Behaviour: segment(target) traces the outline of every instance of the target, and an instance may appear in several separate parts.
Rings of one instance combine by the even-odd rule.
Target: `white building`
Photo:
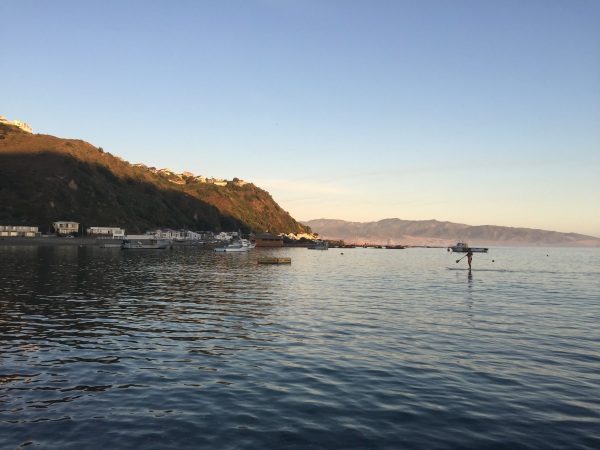
[[[21,122],[17,120],[10,122],[3,116],[0,116],[0,123],[3,123],[11,125],[16,126],[24,131],[29,132],[27,133],[32,133],[32,129],[31,126],[25,123]]]
[[[217,240],[224,241],[228,241],[234,238],[235,237],[241,237],[240,233],[238,232],[220,232],[219,234],[215,235],[215,239]]]
[[[121,239],[125,237],[125,230],[115,227],[91,227],[87,228],[86,232],[89,237],[110,237],[114,238]]]
[[[212,233],[206,232],[197,232],[185,230],[158,229],[147,233],[154,235],[160,239],[164,239],[180,241],[197,241],[212,238]]]

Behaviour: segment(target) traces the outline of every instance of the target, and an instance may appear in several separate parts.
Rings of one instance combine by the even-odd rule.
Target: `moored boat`
[[[140,240],[124,239],[121,245],[121,249],[166,249],[169,244],[168,240],[151,238],[149,239]]]
[[[253,243],[246,239],[236,239],[231,242],[226,243],[223,247],[218,247],[214,249],[217,252],[245,252],[255,247],[257,244]]]
[[[312,250],[328,250],[329,245],[327,241],[320,240],[316,240],[315,242],[307,247],[307,249]]]
[[[455,245],[450,247],[448,247],[448,251],[463,253],[471,252],[486,253],[488,252],[488,248],[476,247],[469,247],[469,245],[465,242],[460,242]]]

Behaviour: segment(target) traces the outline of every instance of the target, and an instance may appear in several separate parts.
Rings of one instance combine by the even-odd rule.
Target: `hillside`
[[[460,240],[465,241],[474,246],[506,246],[510,245],[551,246],[591,246],[600,247],[600,238],[573,233],[564,233],[524,228],[518,228],[486,225],[482,226],[477,226],[432,220],[418,221],[402,220],[397,218],[365,223],[328,219],[320,219],[304,221],[315,232],[325,239],[340,239],[346,242],[359,244],[366,243],[381,245],[432,245],[447,246]]]
[[[250,183],[245,184],[238,181],[229,181],[223,186],[200,182],[193,177],[183,177],[152,172],[148,168],[135,166],[84,141],[27,133],[11,125],[0,124],[0,221],[27,222],[39,226],[41,232],[47,232],[50,224],[58,220],[79,222],[83,228],[91,226],[120,226],[130,233],[137,233],[158,227],[197,230],[238,230],[260,232],[266,231],[292,233],[310,231],[307,227],[297,222],[273,200],[269,193]]]

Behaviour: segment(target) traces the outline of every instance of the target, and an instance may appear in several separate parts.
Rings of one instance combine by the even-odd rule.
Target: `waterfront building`
[[[38,237],[42,234],[38,231],[40,227],[29,224],[24,223],[8,222],[0,222],[0,237]]]
[[[86,229],[86,233],[88,237],[104,237],[119,238],[121,239],[125,237],[125,230],[117,227],[91,227]]]

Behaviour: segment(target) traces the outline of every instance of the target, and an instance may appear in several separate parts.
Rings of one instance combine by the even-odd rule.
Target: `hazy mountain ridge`
[[[350,222],[334,219],[316,219],[301,222],[310,227],[324,239],[340,239],[348,243],[386,245],[436,245],[445,246],[453,244],[459,241],[467,241],[470,245],[489,246],[516,245],[543,246],[587,246],[600,247],[600,238],[574,233],[565,233],[535,229],[509,227],[489,225],[476,226],[433,220],[414,221],[394,218],[371,222]]]
[[[135,166],[82,140],[57,138],[53,136],[27,133],[14,126],[0,123],[0,221],[13,223],[26,222],[38,226],[42,232],[47,232],[51,222],[63,220],[79,222],[83,227],[96,226],[120,226],[129,233],[142,232],[152,228],[165,227],[176,229],[186,228],[192,230],[238,230],[259,232],[294,233],[307,231],[307,227],[297,222],[273,200],[269,193],[250,183],[244,184],[233,180],[222,186],[200,182],[191,177],[185,180],[151,172],[148,168]]]

